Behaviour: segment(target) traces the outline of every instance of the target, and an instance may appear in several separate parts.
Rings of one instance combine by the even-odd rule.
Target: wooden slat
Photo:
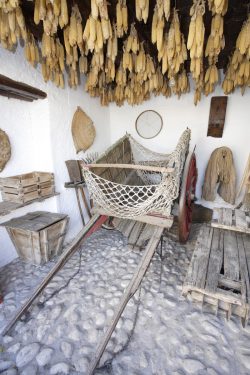
[[[136,222],[132,230],[128,239],[128,243],[130,246],[134,246],[136,244],[137,240],[138,239],[142,229],[143,229],[144,225],[144,223],[140,222]]]
[[[211,224],[212,226],[213,227],[241,232],[246,233],[250,233],[250,225],[249,212],[245,212],[237,209],[233,210],[225,208],[220,208],[219,211],[219,215],[218,220],[213,220]]]
[[[154,227],[152,225],[148,224],[146,224],[143,229],[136,243],[136,245],[139,249],[140,248],[144,245],[145,241],[146,241],[151,237],[152,233]]]
[[[250,302],[249,298],[250,296],[249,274],[248,271],[246,256],[245,252],[244,243],[242,237],[242,235],[238,234],[236,234],[238,248],[239,256],[239,262],[241,281],[242,285],[241,292],[242,298],[244,299],[245,303]]]
[[[231,279],[237,281],[239,280],[239,266],[238,249],[236,237],[235,233],[231,231],[225,231],[224,236],[224,274],[226,278]]]
[[[20,228],[26,230],[39,231],[63,219],[67,216],[66,214],[62,214],[54,213],[43,211],[34,211],[36,212],[29,213],[21,217],[15,218],[1,224],[0,225],[3,226],[13,228]]]
[[[132,230],[136,223],[136,221],[134,220],[129,220],[128,224],[124,231],[123,230],[123,234],[125,237],[129,237],[130,234]]]
[[[135,221],[138,221],[158,226],[165,228],[169,228],[171,227],[173,223],[174,217],[173,215],[167,216],[158,215],[150,214],[146,214],[148,215],[141,216],[137,216]],[[112,216],[114,216],[113,213],[104,210],[103,208],[94,206],[92,209],[92,214],[97,213],[101,215]],[[129,218],[131,219],[135,219],[134,217]]]
[[[109,168],[107,169],[114,168],[131,169],[149,171],[163,173],[172,173],[176,170],[173,168],[167,167],[160,167],[152,166],[129,164],[118,164],[104,163],[100,163],[96,164],[92,163],[93,164],[82,164],[82,167],[91,169],[94,168]]]
[[[195,286],[198,288],[205,288],[205,283],[209,258],[211,241],[212,241],[213,229],[208,226],[203,226],[200,231],[196,244],[188,271],[184,284],[183,288],[183,292],[185,295],[185,290],[188,285]]]
[[[241,229],[243,230],[247,229],[246,215],[245,212],[238,209],[235,209],[234,211],[235,215],[236,227]]]
[[[232,221],[233,213],[232,209],[226,208],[222,208],[221,211],[222,212],[222,216],[219,218],[221,219],[220,223],[227,226],[232,226]]]
[[[214,291],[217,289],[218,285],[219,276],[222,265],[223,257],[223,233],[220,229],[214,228],[213,233],[213,237],[211,245],[211,249],[210,254],[207,274],[205,290]]]
[[[250,235],[244,234],[242,237],[244,245],[245,253],[247,264],[248,271],[249,277],[250,275]]]

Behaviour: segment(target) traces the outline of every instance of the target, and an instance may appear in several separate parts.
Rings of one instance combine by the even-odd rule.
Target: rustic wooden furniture
[[[29,173],[13,176],[0,178],[0,187],[3,201],[9,201],[19,203],[25,203],[41,197],[45,197],[51,195],[55,193],[54,178],[54,174],[46,172],[33,172]]]
[[[215,96],[211,98],[210,111],[209,121],[208,128],[207,136],[217,137],[221,138],[223,134],[226,113],[227,103],[227,96]]]
[[[250,276],[249,272],[250,268],[250,235],[226,229],[215,228],[205,225],[201,229],[199,235],[183,287],[183,295],[190,295],[192,299],[215,306],[216,310],[221,309],[226,311],[229,319],[232,313],[240,316],[244,325],[247,323],[249,317],[250,297]]]
[[[21,217],[15,218],[0,225],[5,227],[15,247],[18,254],[23,260],[31,262],[38,265],[46,262],[54,256],[59,254],[62,248],[64,238],[66,233],[66,229],[68,221],[68,216],[64,214],[53,213],[44,211],[34,211],[36,212],[29,213]]]
[[[31,102],[38,99],[44,99],[48,96],[47,95],[46,93],[38,89],[23,83],[16,81],[13,80],[3,75],[0,75],[0,95],[5,97],[17,99]]]

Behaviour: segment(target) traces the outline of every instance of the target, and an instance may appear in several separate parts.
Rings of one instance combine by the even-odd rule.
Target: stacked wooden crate
[[[25,203],[33,200],[51,195],[55,193],[54,178],[54,174],[46,172],[32,172],[30,173],[23,174],[10,177],[0,178],[0,187],[3,201],[9,201],[19,203]]]

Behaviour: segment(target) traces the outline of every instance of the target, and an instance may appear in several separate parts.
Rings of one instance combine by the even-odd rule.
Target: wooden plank
[[[141,233],[136,243],[136,246],[139,248],[141,248],[147,240],[151,238],[152,232],[154,227],[152,225],[148,224],[146,224],[141,232]]]
[[[234,210],[235,215],[236,227],[240,229],[245,230],[247,229],[247,226],[246,215],[244,211],[237,209]]]
[[[240,294],[233,293],[232,291],[227,290],[223,290],[219,288],[215,291],[211,292],[202,288],[198,288],[195,286],[190,286],[185,294],[190,293],[194,291],[199,293],[204,296],[208,296],[215,299],[236,305],[242,306],[243,302]]]
[[[242,238],[244,245],[245,253],[247,264],[248,272],[249,278],[250,276],[250,235],[244,234],[243,236],[242,234]]]
[[[90,364],[87,374],[89,375],[93,375],[96,367],[98,364],[102,356],[116,326],[129,300],[134,294],[138,288],[147,269],[154,254],[156,248],[159,242],[163,229],[155,226],[155,231],[152,237],[147,246],[140,262],[129,284],[126,289],[124,294],[120,302],[115,311],[114,315],[110,321],[107,329],[99,344],[96,352]]]
[[[100,163],[96,164],[92,163],[94,164],[82,164],[82,167],[85,168],[91,169],[92,168],[116,168],[129,169],[140,170],[156,172],[163,173],[173,173],[175,170],[175,168],[150,166],[143,165],[139,164],[140,165],[130,164],[116,164]]]
[[[28,100],[32,100],[43,99],[47,97],[46,93],[40,90],[29,85],[25,84],[21,82],[15,81],[5,76],[0,74],[0,86],[1,94],[2,96],[4,92],[9,97],[17,98],[17,96],[20,96],[20,99]]]
[[[232,220],[233,214],[233,210],[229,208],[222,208],[221,211],[222,212],[221,223],[222,224],[226,226],[232,226]]]
[[[144,226],[144,223],[140,222],[136,222],[132,230],[128,239],[128,243],[130,246],[134,246],[135,245]]]
[[[107,217],[96,214],[91,218],[87,224],[78,234],[74,239],[65,249],[63,253],[60,257],[57,262],[31,296],[19,310],[15,316],[11,320],[5,328],[2,333],[3,336],[6,335],[15,324],[27,310],[31,306],[34,301],[40,294],[45,288],[58,271],[59,271],[75,252],[86,238],[88,237],[104,223],[107,219]]]
[[[223,231],[219,229],[215,228],[213,231],[213,237],[211,245],[211,249],[210,254],[207,275],[205,289],[210,291],[214,291],[217,289],[218,285],[219,277],[222,265],[223,257]]]
[[[223,208],[225,209],[220,208],[219,211],[219,216],[218,220],[213,220],[211,224],[212,227],[235,231],[245,233],[250,233],[249,213],[238,209],[234,210],[228,209]],[[235,218],[235,225],[233,222],[233,218]]]
[[[204,289],[205,285],[208,264],[210,252],[210,248],[213,234],[213,230],[211,227],[204,225],[201,229],[198,237],[190,264],[188,270],[186,278],[184,282],[183,289],[183,294],[187,294],[186,293],[190,286],[195,286],[199,289]]]
[[[245,303],[250,303],[250,298],[249,300],[250,294],[250,287],[249,282],[250,284],[246,257],[243,239],[242,240],[242,235],[238,234],[236,234],[238,248],[239,258],[240,276],[242,285],[241,292],[242,297]]]
[[[221,274],[220,273],[218,283],[218,287],[225,287],[229,289],[232,289],[240,291],[241,289],[241,281],[236,281],[229,279],[225,278],[225,276]]]
[[[226,278],[231,279],[237,281],[239,280],[239,265],[238,248],[237,244],[236,235],[234,232],[230,231],[225,231],[224,236],[224,274]]]
[[[51,195],[43,197],[40,197],[31,201],[30,201],[24,203],[20,203],[7,201],[0,202],[0,216],[4,216],[18,209],[37,202],[42,202],[45,200],[58,195],[61,194],[56,192]]]
[[[125,237],[129,237],[129,235],[130,235],[133,228],[136,224],[136,221],[134,220],[129,220],[128,224],[124,231],[123,230],[123,234]]]
[[[128,219],[132,220],[136,219],[136,221],[138,221],[165,228],[170,228],[172,225],[174,220],[174,216],[173,215],[167,216],[157,215],[151,214],[147,214],[147,215],[128,218]],[[106,211],[102,208],[96,206],[92,208],[92,213],[99,213],[100,215],[113,216],[115,215],[111,212]]]
[[[22,229],[35,231],[39,231],[67,217],[67,216],[68,215],[64,214],[53,213],[45,211],[34,211],[34,212],[26,214],[26,215],[20,217],[14,218],[6,222],[0,224],[0,226],[8,227],[13,228],[18,228]]]
[[[224,126],[226,113],[227,103],[227,96],[215,96],[211,98],[210,109],[209,121],[208,128],[207,136],[217,137],[221,138],[223,134],[223,130]]]

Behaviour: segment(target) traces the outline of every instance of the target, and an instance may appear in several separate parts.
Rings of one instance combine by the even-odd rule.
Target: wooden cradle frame
[[[139,165],[134,165],[133,162],[132,152],[128,134],[126,134],[103,153],[95,162],[95,164],[88,164],[88,167],[97,175],[107,180],[122,184],[128,183],[133,177],[134,169],[138,170],[163,171],[170,173],[174,172],[174,166],[167,168]],[[181,180],[179,198],[177,199],[178,203],[178,217],[179,239],[180,243],[185,243],[187,241],[191,227],[193,203],[195,195],[195,190],[197,178],[196,158],[194,151],[187,153]],[[169,229],[172,225],[174,220],[174,216],[171,212],[171,215],[165,216],[158,213],[151,212],[146,215],[136,217],[136,220],[146,223]],[[114,216],[114,215],[100,207],[93,206],[92,213],[108,216]],[[81,160],[80,165],[84,163]]]

